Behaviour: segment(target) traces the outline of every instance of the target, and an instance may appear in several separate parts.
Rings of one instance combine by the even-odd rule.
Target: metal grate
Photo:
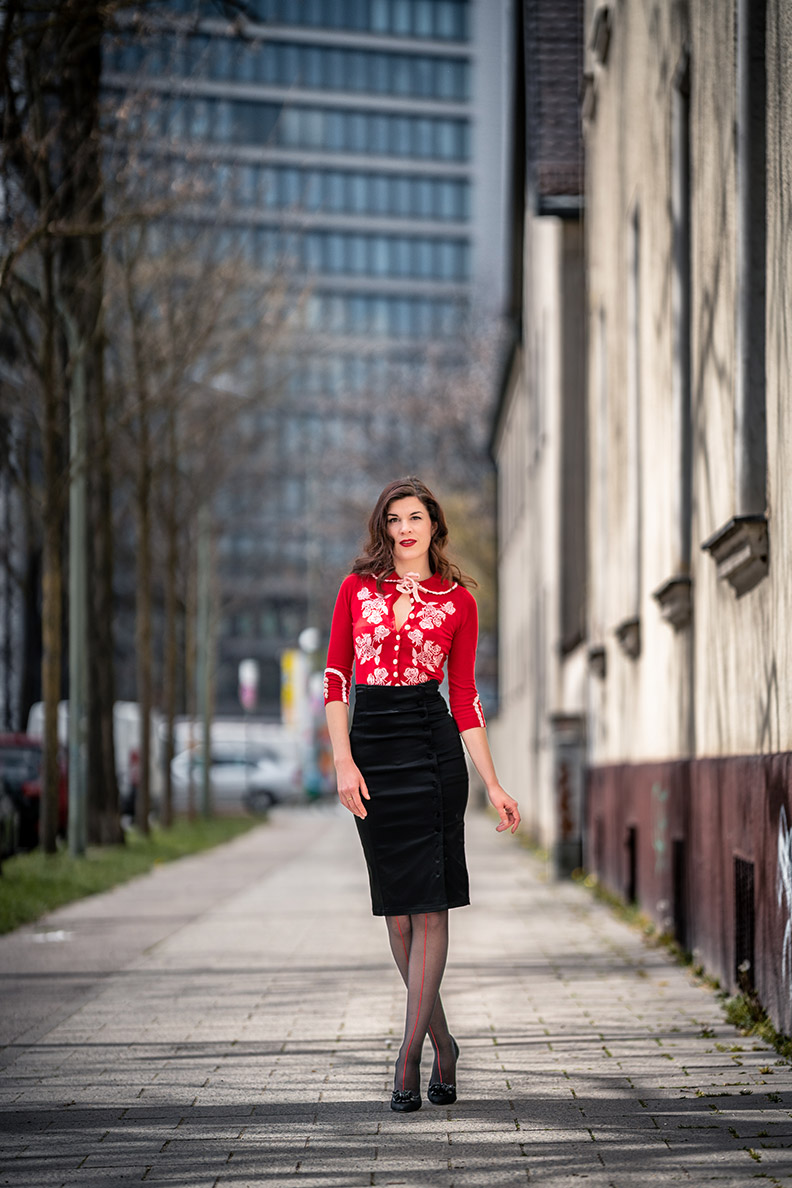
[[[637,864],[638,842],[638,831],[636,826],[628,826],[626,840],[626,873],[625,897],[628,903],[637,903]]]
[[[673,921],[674,935],[676,940],[683,950],[688,949],[687,891],[686,848],[684,838],[672,839],[672,869]]]
[[[602,815],[597,815],[594,824],[594,868],[597,874],[601,877],[605,872],[605,822]]]
[[[754,990],[754,948],[755,926],[754,873],[754,863],[735,856],[734,861],[734,893],[735,911],[734,915],[735,941],[735,980],[742,992],[749,993]]]

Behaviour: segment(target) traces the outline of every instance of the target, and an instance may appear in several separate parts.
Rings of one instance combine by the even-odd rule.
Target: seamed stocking
[[[448,944],[448,911],[386,917],[392,953],[408,991],[404,1038],[396,1062],[395,1089],[420,1089],[420,1059],[424,1038],[429,1033],[435,1055],[430,1082],[441,1081],[453,1084],[455,1077],[455,1055],[439,993],[446,960]]]

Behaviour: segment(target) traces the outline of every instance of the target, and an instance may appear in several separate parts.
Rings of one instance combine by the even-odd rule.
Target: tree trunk
[[[140,409],[136,491],[137,539],[136,646],[137,691],[140,719],[139,778],[136,800],[136,825],[145,833],[149,832],[151,746],[150,729],[152,701],[151,619],[152,615],[151,576],[151,511],[150,506],[151,484],[150,451],[148,424],[148,411],[144,400]]]
[[[89,483],[89,571],[92,579],[89,584],[89,722],[88,841],[97,844],[116,844],[124,840],[120,820],[118,781],[116,771],[113,709],[115,700],[113,621],[113,554],[112,485],[109,442],[107,428],[107,395],[104,380],[103,360],[99,357],[94,373],[93,403],[89,415],[90,458]]]
[[[86,534],[89,566],[87,630],[87,689],[85,709],[88,721],[87,835],[89,843],[117,842],[121,837],[113,739],[113,708],[114,696],[112,622],[112,562],[110,506],[111,491],[106,422],[102,312],[104,281],[104,243],[99,232],[66,238],[60,246],[62,296],[75,329],[74,349],[82,359],[87,390],[87,456],[84,462],[88,487]],[[60,85],[64,155],[68,165],[60,191],[62,218],[98,228],[102,225],[104,206],[100,121],[102,11],[96,0],[80,5],[75,33],[62,63]]]
[[[177,562],[178,544],[177,499],[178,465],[175,412],[171,404],[168,409],[168,451],[167,474],[168,486],[166,520],[167,544],[165,598],[165,628],[164,693],[166,724],[166,739],[164,769],[163,799],[160,816],[162,826],[169,827],[172,821],[172,787],[171,762],[174,756],[174,722],[176,710],[176,691],[178,656],[177,623]]]
[[[106,389],[101,379],[98,387],[94,423],[96,436],[92,482],[92,510],[91,523],[94,555],[93,580],[90,584],[92,678],[90,682],[91,721],[96,724],[96,737],[90,753],[102,780],[96,780],[96,797],[91,799],[94,813],[89,815],[89,840],[109,845],[123,841],[119,809],[119,792],[116,769],[113,710],[115,699],[113,620],[113,555],[112,484],[106,414]],[[91,828],[91,815],[95,817],[95,830]]]
[[[58,819],[58,787],[59,779],[57,722],[62,670],[62,609],[63,587],[62,548],[63,527],[61,410],[59,406],[61,395],[56,384],[55,349],[55,306],[53,290],[53,262],[51,250],[45,249],[43,257],[45,292],[45,322],[43,331],[41,372],[43,381],[44,412],[42,449],[43,457],[43,489],[42,638],[42,696],[44,703],[43,767],[40,803],[39,843],[45,853],[55,853]]]
[[[196,667],[197,577],[196,550],[190,546],[189,555],[185,566],[186,580],[184,630],[185,659],[184,663],[185,681],[185,705],[190,724],[188,745],[192,755],[195,751],[197,706],[196,689]],[[196,816],[196,796],[195,767],[191,760],[188,766],[187,817],[192,822]]]

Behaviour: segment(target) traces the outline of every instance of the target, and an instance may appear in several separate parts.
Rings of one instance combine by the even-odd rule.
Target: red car
[[[41,740],[20,733],[12,734],[0,734],[0,776],[6,793],[16,808],[19,823],[18,838],[20,847],[24,849],[34,848],[38,844],[39,828],[39,810],[42,781],[43,751]],[[58,794],[58,834],[65,835],[67,829],[68,811],[68,785],[66,760],[63,752],[59,747],[58,758],[59,777]]]

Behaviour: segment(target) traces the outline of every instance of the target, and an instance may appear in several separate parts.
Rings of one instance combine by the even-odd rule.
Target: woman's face
[[[411,496],[395,500],[389,505],[386,515],[386,525],[388,533],[394,543],[394,560],[398,569],[403,573],[413,570],[419,571],[428,568],[427,558],[432,537],[432,524],[428,511],[419,498]]]

